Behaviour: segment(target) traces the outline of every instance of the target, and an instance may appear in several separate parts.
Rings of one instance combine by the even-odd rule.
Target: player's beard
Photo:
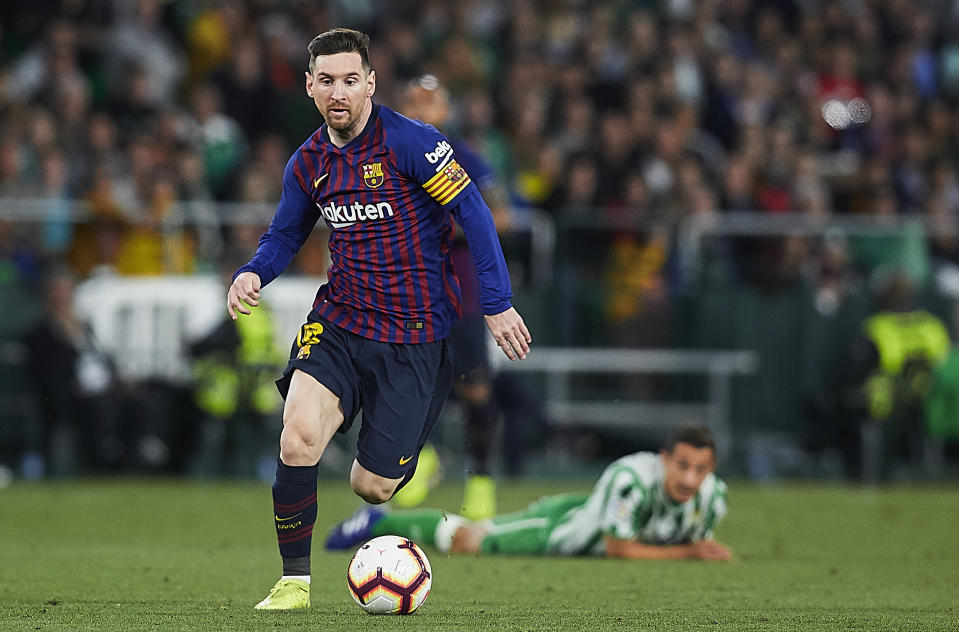
[[[327,108],[325,120],[329,127],[341,134],[348,134],[353,131],[359,120],[362,114],[363,106],[354,108],[344,104],[335,104]],[[329,111],[333,109],[339,109],[346,110],[347,114],[346,118],[339,116],[334,118]]]

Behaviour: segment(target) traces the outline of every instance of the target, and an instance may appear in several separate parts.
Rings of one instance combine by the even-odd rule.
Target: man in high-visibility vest
[[[255,434],[271,426],[264,421],[280,411],[282,400],[276,390],[274,380],[275,374],[285,361],[284,351],[277,347],[273,314],[265,304],[248,317],[236,320],[226,319],[206,337],[192,345],[190,354],[194,356],[194,401],[204,415],[203,450],[217,454],[206,456],[220,462],[212,465],[214,473],[230,475],[248,473],[255,459],[246,459],[249,463],[238,462],[245,446],[259,444]]]
[[[904,276],[894,276],[887,283],[878,299],[879,310],[864,321],[860,338],[851,344],[852,390],[848,398],[860,401],[859,409],[865,418],[860,427],[861,473],[864,479],[872,481],[888,476],[897,457],[906,456],[913,459],[919,456],[923,439],[923,404],[932,387],[936,370],[948,357],[951,348],[950,331],[939,317],[915,306],[912,286]]]

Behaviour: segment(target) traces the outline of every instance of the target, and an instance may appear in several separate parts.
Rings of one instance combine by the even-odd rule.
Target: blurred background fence
[[[705,222],[693,216],[674,226],[589,222],[530,211],[501,237],[513,272],[515,301],[536,335],[535,353],[524,363],[499,362],[496,370],[516,376],[545,410],[545,425],[507,429],[509,442],[526,433],[520,467],[553,474],[596,463],[627,449],[655,446],[673,425],[694,419],[706,422],[716,431],[726,468],[762,478],[782,475],[843,476],[845,458],[836,419],[846,410],[832,398],[853,341],[878,305],[878,295],[893,279],[908,278],[916,300],[955,331],[959,268],[930,255],[930,242],[957,237],[953,228],[910,218],[891,220],[843,216],[815,220],[805,215],[741,212],[713,215]],[[223,233],[248,229],[259,235],[272,213],[271,205],[209,203],[176,205],[152,235],[160,252],[174,252],[190,235],[194,274],[120,275],[108,268],[93,272],[77,286],[73,303],[102,351],[114,361],[118,380],[133,389],[119,423],[135,426],[128,438],[140,454],[120,467],[136,470],[256,475],[258,464],[267,472],[279,415],[276,410],[258,427],[241,428],[230,451],[246,465],[232,469],[207,462],[223,436],[203,438],[204,412],[196,408],[196,354],[190,350],[223,323],[226,282],[236,261],[223,261]],[[3,461],[29,474],[36,465],[42,406],[31,383],[26,337],[45,317],[43,286],[4,276],[5,315],[0,324],[0,429],[4,438]],[[0,218],[11,245],[34,250],[51,223],[67,223],[78,233],[92,218],[81,201],[52,209],[47,199],[0,199]],[[323,277],[300,270],[274,281],[264,295],[274,318],[278,356],[286,352]],[[923,472],[944,475],[955,465],[951,442],[938,442],[936,455],[925,454]],[[450,459],[461,459],[458,432],[442,431]],[[669,252],[649,263],[642,260],[654,246]],[[326,242],[323,228],[309,242],[318,250]],[[455,422],[457,409],[454,401],[446,415]]]

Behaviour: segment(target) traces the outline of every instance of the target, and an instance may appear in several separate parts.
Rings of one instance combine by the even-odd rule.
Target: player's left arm
[[[532,337],[521,316],[509,302],[510,290],[508,273],[491,212],[475,185],[469,185],[458,197],[453,214],[462,228],[470,247],[480,284],[480,294],[481,304],[487,326],[499,346],[510,360],[524,359],[529,352]]]
[[[498,344],[510,360],[523,359],[528,353],[532,337],[522,318],[511,304],[512,295],[508,271],[491,212],[475,184],[464,169],[456,162],[450,142],[433,127],[413,122],[407,130],[407,142],[397,148],[400,168],[423,187],[432,198],[451,212],[463,230],[469,244],[479,280],[481,306],[487,325]]]

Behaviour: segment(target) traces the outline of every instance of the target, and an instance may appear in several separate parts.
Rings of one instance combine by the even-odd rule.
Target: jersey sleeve
[[[403,142],[396,147],[400,169],[412,180],[419,184],[439,204],[447,206],[454,202],[473,183],[466,170],[457,162],[452,145],[449,140],[434,127],[430,125],[411,123],[403,137]]]
[[[233,278],[245,271],[255,272],[260,278],[261,286],[264,286],[281,274],[311,233],[320,216],[318,208],[304,186],[302,167],[297,161],[296,154],[288,162],[284,171],[281,198],[274,216],[266,232],[260,239],[256,253],[248,263],[237,270]]]
[[[479,281],[481,311],[486,315],[496,315],[510,308],[512,295],[509,274],[490,210],[476,187],[472,186],[460,196],[457,204],[452,212],[467,239]]]
[[[648,509],[651,499],[648,492],[638,479],[635,473],[626,468],[618,467],[603,478],[607,481],[604,489],[600,491],[607,496],[600,517],[600,531],[605,535],[624,540],[636,540],[643,525],[637,524],[637,516],[648,515]]]
[[[496,315],[510,308],[512,295],[508,271],[496,231],[491,212],[466,170],[457,162],[453,146],[435,127],[417,122],[410,122],[400,143],[394,146],[401,171],[408,177],[419,184],[438,203],[449,209],[461,227],[467,239],[479,279],[481,308],[485,315]]]

